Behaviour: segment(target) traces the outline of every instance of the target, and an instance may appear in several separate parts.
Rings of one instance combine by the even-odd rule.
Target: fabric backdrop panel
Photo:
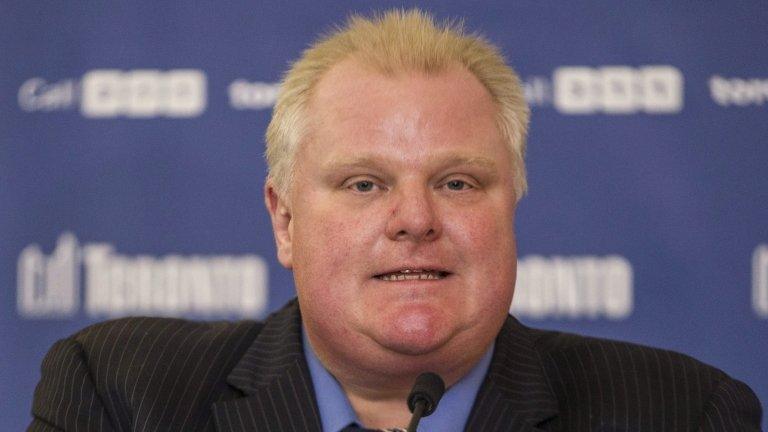
[[[498,45],[520,75],[533,111],[527,157],[531,193],[520,202],[516,221],[519,251],[517,288],[511,311],[529,325],[632,341],[688,353],[748,383],[765,403],[768,399],[768,176],[768,9],[764,1],[720,2],[566,2],[375,2],[371,1],[297,2],[136,2],[4,2],[0,7],[0,294],[0,430],[22,430],[27,423],[41,359],[53,342],[93,322],[128,315],[184,316],[193,319],[260,319],[295,295],[291,274],[277,263],[270,224],[262,203],[264,135],[282,73],[312,40],[352,13],[418,5],[442,19],[463,18],[467,29],[479,31]]]

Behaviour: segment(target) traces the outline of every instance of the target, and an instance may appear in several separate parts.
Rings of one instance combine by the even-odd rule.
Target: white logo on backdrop
[[[80,245],[72,233],[64,233],[59,237],[55,250],[47,257],[36,244],[28,246],[21,252],[18,262],[17,308],[20,316],[34,318],[53,318],[76,315],[81,305],[81,264],[84,270],[82,302],[85,313],[92,317],[115,317],[129,315],[150,315],[173,316],[195,314],[204,316],[231,315],[258,317],[266,311],[268,291],[268,269],[263,259],[255,255],[235,256],[188,256],[170,255],[162,257],[121,255],[116,253],[112,245],[104,243]]]
[[[752,298],[753,308],[756,314],[763,318],[768,318],[768,244],[761,244],[754,250],[752,261]]]
[[[527,102],[532,107],[543,107],[552,105],[552,83],[549,77],[545,76],[537,76],[533,75],[522,78],[522,84]]]
[[[228,88],[228,94],[231,107],[239,110],[250,109],[255,110],[270,109],[275,104],[279,90],[279,83],[263,82],[251,82],[241,79],[237,79],[230,84]]]
[[[207,84],[206,75],[199,69],[181,69],[165,71],[147,69],[126,71],[107,69],[95,69],[84,74],[81,80],[67,79],[56,82],[50,82],[38,77],[27,80],[19,87],[18,98],[19,107],[26,112],[64,110],[77,108],[78,104],[81,114],[88,118],[113,118],[117,117],[140,118],[166,117],[175,118],[197,117],[204,112],[207,104]]]
[[[659,65],[634,68],[626,66],[607,66],[598,68],[580,67],[561,67],[556,69],[553,76],[554,88],[554,106],[558,111],[568,114],[590,114],[600,112],[608,114],[630,114],[640,112],[652,114],[665,114],[681,112],[683,105],[683,75],[676,67]]]
[[[636,68],[625,66],[607,66],[595,68],[574,66],[564,66],[555,69],[551,78],[544,76],[529,76],[524,79],[523,84],[527,101],[533,107],[553,106],[559,112],[566,115],[581,115],[601,113],[613,115],[623,115],[640,113],[653,114],[671,114],[680,112],[683,108],[684,97],[683,75],[676,67],[665,65],[655,65]]]
[[[80,250],[77,240],[73,234],[65,233],[59,237],[56,248],[49,258],[41,250],[39,246],[35,244],[25,247],[18,258],[17,279],[17,309],[20,315],[28,317],[52,317],[71,316],[77,312],[80,304],[80,271],[79,267],[80,259]]]
[[[584,318],[589,319],[606,318],[614,320],[626,319],[632,314],[634,302],[633,287],[633,272],[630,262],[623,257],[614,255],[605,257],[590,256],[558,257],[527,256],[519,260],[516,286],[511,309],[512,314],[538,319],[545,318]]]
[[[206,77],[202,71],[189,69],[168,71],[148,70],[121,71],[117,70],[92,70],[84,75],[82,81],[82,94],[81,113],[86,117],[97,118],[123,116],[141,118],[162,116],[173,117],[192,117],[200,115],[206,107]]]
[[[28,80],[23,83],[19,89],[17,97],[20,109],[28,112],[41,111],[54,111],[72,108],[77,102],[79,94],[79,85],[76,80],[67,79],[57,82],[50,83],[43,79],[35,77]]]
[[[709,86],[711,97],[718,105],[725,106],[729,106],[733,105],[738,106],[761,105],[768,103],[768,79],[751,78],[747,79],[737,78],[726,78],[717,75],[710,77]]]

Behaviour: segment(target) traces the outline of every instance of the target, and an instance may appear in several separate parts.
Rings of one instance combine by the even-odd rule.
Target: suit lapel
[[[557,400],[547,381],[539,354],[535,349],[528,330],[512,317],[508,317],[496,341],[496,346],[489,370],[477,396],[465,430],[470,431],[540,431],[544,422],[557,416],[558,408]]]
[[[260,333],[227,378],[229,384],[242,392],[245,397],[237,399],[215,403],[213,407],[213,414],[218,431],[321,431],[321,425],[311,379],[303,354],[301,339],[301,323],[298,305],[295,300],[287,306],[269,317]]]

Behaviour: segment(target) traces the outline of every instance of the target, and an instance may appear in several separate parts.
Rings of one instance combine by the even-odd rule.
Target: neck
[[[408,425],[411,415],[406,402],[408,394],[407,391],[401,394],[393,395],[375,395],[362,389],[343,387],[345,392],[357,416],[366,428],[374,428],[381,429],[398,427],[404,429]]]

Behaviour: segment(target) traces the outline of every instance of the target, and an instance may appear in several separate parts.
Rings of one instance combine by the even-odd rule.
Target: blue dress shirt
[[[459,432],[463,430],[480,386],[487,372],[492,357],[493,349],[493,344],[478,363],[471,369],[469,373],[447,390],[440,401],[437,409],[432,415],[421,420],[418,428],[420,432]],[[322,425],[323,432],[337,432],[351,423],[360,423],[343,390],[340,385],[321,363],[311,347],[304,331],[303,336],[303,347],[314,389]],[[407,403],[404,399],[403,404]]]

